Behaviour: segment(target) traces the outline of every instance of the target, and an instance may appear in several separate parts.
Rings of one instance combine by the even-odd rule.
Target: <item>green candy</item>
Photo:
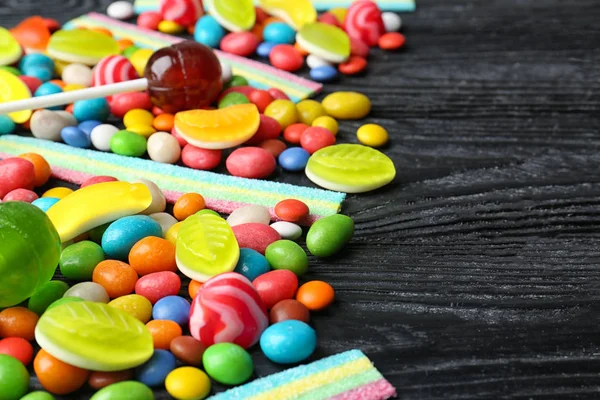
[[[123,381],[106,386],[94,394],[89,400],[115,400],[124,399],[147,400],[154,400],[155,398],[151,389],[142,383],[135,381]]]
[[[134,45],[129,47],[128,47],[122,51],[123,56],[124,56],[129,59],[136,51],[140,49],[140,48]]]
[[[227,89],[232,87],[243,86],[248,86],[249,83],[246,78],[242,77],[243,76],[234,75],[231,79],[224,87],[224,89]]]
[[[21,398],[20,400],[55,400],[54,396],[47,392],[41,391],[36,391],[28,394]]]
[[[21,362],[17,359],[8,355],[0,354],[0,400],[18,400],[27,393],[29,382],[29,373]]]
[[[219,343],[211,346],[203,353],[203,363],[205,370],[211,378],[222,384],[231,385],[238,385],[248,380],[252,375],[254,368],[252,359],[248,352],[238,345],[231,343]]]
[[[43,285],[28,301],[28,308],[32,311],[39,315],[43,314],[49,306],[57,300],[62,298],[65,292],[69,289],[69,285],[65,282],[62,281],[52,280]]]
[[[353,235],[354,231],[354,222],[350,217],[340,214],[336,214],[320,219],[313,224],[307,233],[306,242],[307,247],[311,254],[320,257],[328,257],[336,254],[349,242]]]
[[[139,157],[143,156],[147,149],[147,142],[144,137],[135,133],[124,130],[120,130],[111,139],[110,144],[110,148],[113,153],[126,156]]]
[[[88,232],[90,240],[98,244],[100,244],[104,233],[108,227],[113,221],[104,224],[92,229]]]
[[[85,300],[79,297],[65,297],[60,299],[59,299],[50,304],[46,309],[46,311],[48,311],[55,307],[59,306],[66,303],[75,302],[80,302]]]
[[[266,248],[265,255],[269,263],[273,269],[282,270],[288,270],[299,276],[303,275],[308,270],[308,257],[304,250],[294,241],[286,240],[279,240],[272,243]]]
[[[235,105],[244,104],[249,104],[250,102],[248,98],[244,94],[235,92],[231,92],[224,96],[218,104],[218,108],[220,109]]]
[[[59,261],[60,270],[65,278],[80,281],[87,281],[92,280],[93,271],[97,264],[104,260],[104,253],[101,246],[91,241],[83,241],[70,245],[62,251]]]
[[[0,66],[0,70],[4,70],[18,77],[18,76],[22,75],[20,70],[14,67],[10,66]]]

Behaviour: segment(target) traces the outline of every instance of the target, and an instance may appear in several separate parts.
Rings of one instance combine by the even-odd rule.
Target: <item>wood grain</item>
[[[416,14],[403,15],[408,45],[401,53],[374,52],[367,74],[327,85],[327,91],[356,90],[371,96],[374,106],[369,121],[384,124],[390,131],[392,142],[384,151],[396,162],[398,177],[390,186],[370,194],[349,196],[343,211],[355,219],[358,231],[347,252],[332,260],[312,260],[308,278],[329,281],[337,291],[337,304],[312,318],[320,339],[315,358],[360,347],[397,389],[402,399],[521,398],[525,399],[600,398],[600,269],[600,94],[600,28],[600,9],[596,0],[420,0]],[[72,8],[57,0],[10,1],[0,4],[0,18],[9,26],[43,6],[44,14],[63,20],[88,11],[102,11],[109,1],[73,0]],[[257,375],[265,376],[279,369],[254,350]],[[339,141],[355,142],[355,129],[363,122],[343,123]],[[311,185],[302,175],[279,174],[278,179],[297,184]],[[163,391],[156,391],[159,399],[169,398]]]

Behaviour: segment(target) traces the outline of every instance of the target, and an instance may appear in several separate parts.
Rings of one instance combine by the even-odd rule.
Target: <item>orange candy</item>
[[[303,56],[308,56],[309,54],[310,53],[303,48],[296,42],[294,46],[297,51]]]
[[[191,280],[188,287],[188,293],[193,301],[197,294],[203,283],[193,280]]]
[[[167,113],[163,113],[158,115],[154,118],[153,123],[154,128],[160,131],[169,132],[173,129],[174,123],[174,115]]]
[[[105,28],[101,27],[93,27],[95,28],[90,28],[91,31],[93,31],[104,34],[112,38],[113,36],[111,31]]]
[[[81,388],[86,382],[90,372],[87,370],[79,368],[63,362],[57,359],[41,348],[34,360],[33,364],[35,373],[41,384],[47,391],[57,395],[64,395],[72,393]]]
[[[132,248],[129,254],[129,265],[141,276],[146,275],[151,273],[167,271],[177,272],[177,268],[175,254],[175,245],[167,240],[153,236],[149,236],[138,241]]]
[[[168,320],[151,320],[146,325],[152,336],[155,349],[169,350],[171,341],[177,337],[182,336],[182,329],[176,322]]]
[[[34,166],[34,186],[37,187],[44,185],[49,179],[51,175],[51,168],[47,161],[40,155],[36,153],[27,153],[17,156],[31,162]]]
[[[134,42],[128,39],[118,39],[117,42],[120,51],[122,52],[126,49],[134,45]]]
[[[205,201],[203,197],[199,194],[195,193],[187,193],[180,197],[175,204],[173,210],[174,217],[181,221],[185,220],[188,217],[192,215],[205,208]]]
[[[129,264],[115,260],[106,260],[99,263],[94,269],[92,278],[93,282],[100,284],[107,292],[110,298],[115,298],[133,293],[138,277],[137,273]]]
[[[38,50],[42,51],[46,49],[51,35],[50,31],[44,19],[39,16],[33,16],[24,20],[14,28],[9,31],[15,39],[26,49]]]
[[[13,307],[2,310],[0,313],[0,338],[13,337],[19,337],[31,341],[35,338],[34,332],[35,328],[38,321],[39,317],[36,313],[24,307]]]
[[[62,90],[66,85],[62,80],[58,79],[53,79],[55,80],[50,80],[49,83],[51,83],[55,85],[60,87]]]
[[[263,39],[263,32],[265,28],[265,25],[257,23],[252,29],[251,31],[261,42]]]
[[[307,307],[310,311],[317,311],[322,310],[327,307],[333,302],[335,295],[334,290],[328,283],[321,281],[311,281],[301,285],[296,294],[296,299]]]

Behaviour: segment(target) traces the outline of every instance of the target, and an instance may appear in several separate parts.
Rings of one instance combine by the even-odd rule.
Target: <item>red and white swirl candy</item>
[[[382,18],[382,14],[377,4],[369,0],[360,0],[353,3],[348,10],[344,23],[344,29],[349,37],[362,41],[370,47],[376,46],[380,37],[386,32],[384,23]]]
[[[238,344],[244,348],[248,348],[257,343],[262,333],[268,326],[268,317],[266,309],[258,293],[250,281],[239,273],[230,272],[215,276],[202,285],[191,306],[189,327],[192,336],[207,346],[217,343],[225,342]]]
[[[131,63],[126,57],[119,55],[112,56],[108,56],[104,58],[94,67],[92,83],[93,86],[99,86],[127,81],[139,78],[139,77],[135,69]]]
[[[202,0],[161,0],[159,8],[162,16],[164,20],[172,21],[186,27],[195,24],[198,19],[204,14],[204,10]]]

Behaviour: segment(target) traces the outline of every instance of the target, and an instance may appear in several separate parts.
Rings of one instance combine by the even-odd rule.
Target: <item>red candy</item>
[[[359,56],[364,58],[368,57],[370,50],[369,46],[366,45],[362,40],[358,39],[350,38],[351,50],[351,55],[354,56]]]
[[[283,137],[288,143],[293,144],[300,144],[300,140],[302,135],[309,127],[308,125],[301,123],[297,123],[289,126],[285,129]]]
[[[269,54],[270,63],[275,67],[282,70],[292,72],[299,70],[304,65],[304,58],[293,45],[285,44],[280,44],[273,47],[273,48]]]
[[[259,146],[264,149],[270,152],[273,156],[277,158],[283,151],[287,149],[287,147],[285,143],[280,140],[276,139],[268,139],[261,143]]]
[[[259,7],[255,7],[256,17],[256,24],[263,24],[263,22],[270,17],[268,13],[266,13],[263,9]]]
[[[267,225],[259,223],[247,223],[233,226],[232,229],[240,248],[250,248],[264,255],[267,247],[272,243],[278,240],[281,240],[281,237],[277,231],[271,227]]]
[[[30,190],[26,189],[20,189],[22,188],[13,190],[7,194],[3,199],[4,202],[11,201],[18,201],[30,203],[37,199],[38,199],[38,195],[34,192]]]
[[[148,299],[153,304],[162,298],[172,295],[177,295],[181,287],[181,281],[179,277],[176,273],[168,271],[158,272],[146,275],[138,279],[135,286],[135,293]]]
[[[122,119],[127,112],[133,109],[142,109],[149,110],[153,107],[148,92],[131,92],[129,93],[122,93],[112,96],[110,104],[110,110],[113,115]]]
[[[38,78],[30,76],[24,75],[19,76],[19,78],[26,84],[29,89],[31,93],[33,93],[41,86],[43,82]]]
[[[378,44],[381,49],[388,50],[393,50],[398,49],[404,46],[406,40],[404,35],[400,33],[396,32],[390,32],[381,36],[378,41]]]
[[[271,309],[274,305],[283,300],[292,299],[295,295],[298,288],[298,279],[295,273],[288,270],[273,270],[261,275],[254,280],[253,283],[267,309]]]
[[[352,75],[357,74],[365,70],[367,66],[367,62],[366,59],[360,56],[351,56],[346,62],[339,64],[338,68],[340,72],[346,75]]]
[[[140,14],[137,19],[137,25],[143,28],[153,30],[157,30],[159,24],[162,20],[162,17],[160,13],[152,11],[148,11]]]
[[[250,281],[242,275],[234,272],[230,272],[215,276],[203,284],[192,304],[190,314],[190,332],[193,337],[207,346],[217,343],[228,342],[234,343],[244,348],[248,348],[257,343],[262,333],[268,326],[268,316],[264,305],[259,294]]]
[[[341,28],[341,25],[337,17],[333,14],[329,12],[325,12],[319,17],[318,21],[325,24],[329,24]]]
[[[278,121],[268,116],[261,114],[260,117],[260,124],[258,129],[254,136],[245,143],[251,145],[257,145],[266,140],[270,139],[274,139],[280,136],[281,130],[281,126]]]
[[[19,360],[26,366],[30,364],[33,358],[34,349],[30,343],[26,340],[22,338],[18,337],[11,337],[0,340],[0,354],[3,354],[11,356]]]
[[[303,202],[295,199],[287,199],[281,201],[276,204],[274,210],[276,215],[281,219],[285,221],[292,222],[297,222],[309,214],[309,209],[307,205]]]
[[[333,145],[336,143],[336,139],[334,135],[327,129],[322,127],[310,127],[303,132],[300,139],[300,143],[302,147],[311,154],[325,147]]]
[[[230,154],[226,161],[226,167],[230,174],[234,176],[256,179],[266,178],[274,172],[276,167],[276,162],[271,153],[259,147],[244,147],[237,149]]]
[[[172,136],[174,136],[177,140],[180,145],[181,148],[184,148],[188,143],[176,130],[174,126],[173,129],[171,131]]]
[[[189,26],[195,23],[204,13],[204,11],[201,0],[161,0],[160,5],[160,12],[164,20],[173,21],[183,26]]]
[[[233,32],[228,34],[221,40],[220,45],[221,50],[233,54],[245,57],[253,54],[256,50],[260,42],[257,36],[250,32]]]
[[[0,198],[4,198],[7,194],[16,189],[33,189],[34,185],[35,170],[33,163],[22,158],[14,157],[0,160]]]
[[[360,0],[353,3],[348,10],[344,23],[344,29],[349,37],[361,40],[367,45],[372,47],[377,45],[379,39],[385,32],[385,28],[381,14],[381,12],[376,3],[369,0]]]
[[[117,181],[117,178],[110,176],[95,176],[88,179],[81,184],[81,188],[95,184],[107,182],[112,182]]]
[[[181,157],[183,164],[190,168],[201,170],[211,170],[215,168],[220,164],[222,156],[222,151],[220,150],[205,149],[199,148],[190,144],[186,144],[182,152]]]
[[[260,113],[263,113],[269,104],[274,101],[274,97],[267,91],[263,90],[257,90],[254,90],[247,95],[248,99],[254,104],[256,105]]]
[[[129,60],[123,56],[119,55],[115,55],[111,56],[108,56],[104,58],[94,67],[93,72],[92,86],[100,86],[132,80],[139,78],[139,77],[135,69]]]
[[[289,96],[281,90],[276,88],[271,88],[267,90],[275,100],[276,99],[290,100]]]

